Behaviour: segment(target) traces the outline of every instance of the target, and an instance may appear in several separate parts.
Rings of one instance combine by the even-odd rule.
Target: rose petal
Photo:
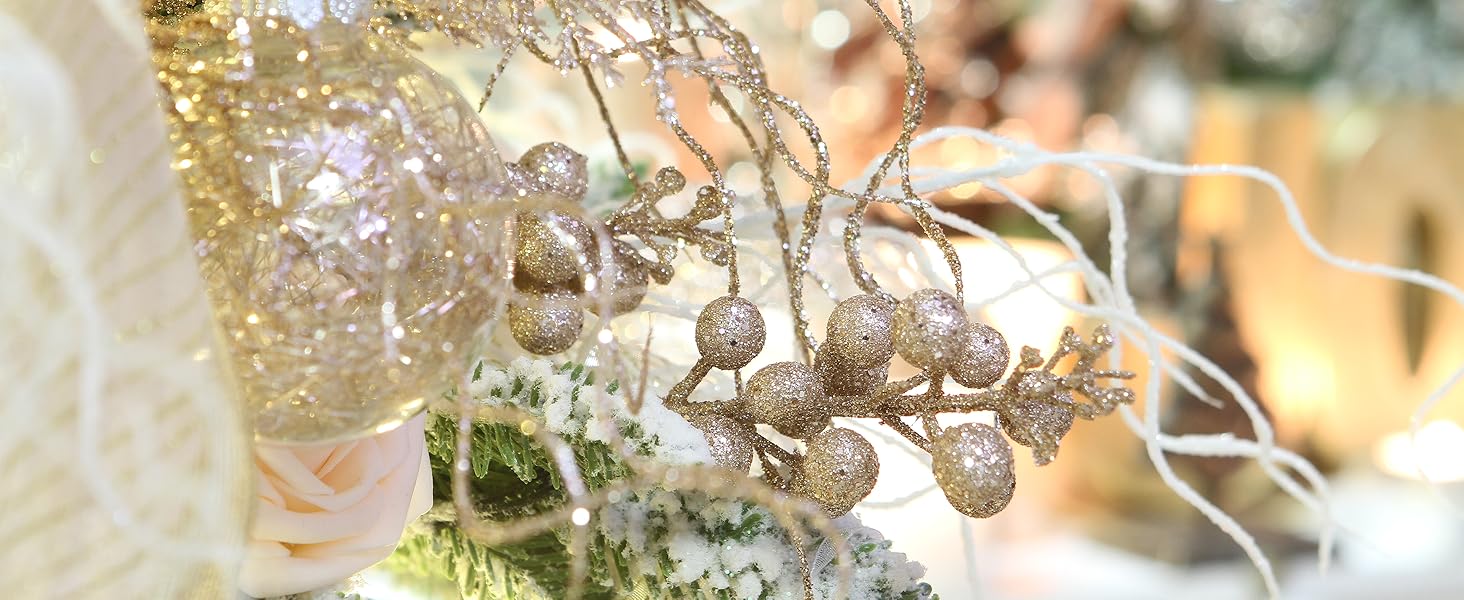
[[[302,513],[271,506],[259,506],[250,532],[253,539],[275,540],[293,545],[322,543],[358,535],[370,529],[375,522],[383,519],[382,511],[387,509],[386,500],[380,495],[370,495],[345,510]]]
[[[240,571],[239,585],[241,592],[256,597],[281,596],[309,591],[338,582],[386,558],[394,547],[381,547],[350,554],[328,557],[301,558],[296,556],[282,557],[247,556]]]
[[[342,490],[325,493],[308,494],[296,492],[285,494],[287,510],[304,513],[340,511],[358,503],[364,498],[373,493],[379,483],[375,480],[366,480]]]
[[[322,477],[321,481],[331,488],[335,493],[348,493],[352,488],[364,484],[371,485],[383,478],[402,457],[383,452],[380,443],[371,442],[358,444],[353,452],[339,462],[328,476]]]
[[[421,449],[416,450],[420,456],[419,467],[416,482],[408,509],[408,522],[417,519],[431,509],[433,500],[433,479],[430,467],[430,461],[427,453]],[[425,448],[425,439],[419,444]]]
[[[338,463],[350,455],[354,449],[360,442],[356,441],[339,445],[333,448],[324,462],[312,470],[322,478],[330,473]]]
[[[325,484],[302,462],[297,454],[291,448],[269,445],[260,445],[255,448],[256,460],[278,479],[282,493],[328,494],[333,491]]]
[[[275,506],[282,506],[286,504],[285,498],[279,491],[277,487],[270,477],[260,470],[256,470],[256,495],[263,502]]]
[[[425,415],[419,415],[392,432],[337,446],[286,447],[261,445],[256,449],[259,481],[258,503],[250,532],[251,541],[240,577],[240,590],[257,596],[300,593],[334,583],[388,556],[398,543],[405,524],[430,508],[432,483],[424,436]]]
[[[376,492],[368,500],[382,500],[383,504],[374,513],[377,518],[366,530],[357,535],[297,549],[296,554],[303,556],[311,556],[344,552],[353,552],[385,544],[395,546],[407,521],[419,515],[411,514],[412,503],[421,473],[421,469],[397,469],[380,482]],[[356,506],[340,514],[350,514],[358,511]]]

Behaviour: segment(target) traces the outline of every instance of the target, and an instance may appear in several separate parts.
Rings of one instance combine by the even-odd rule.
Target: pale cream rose
[[[258,598],[299,593],[336,583],[387,557],[395,548],[406,524],[423,514],[431,505],[431,479],[424,437],[425,415],[420,415],[395,430],[361,440],[334,445],[293,446],[261,444],[256,445],[257,501],[246,554],[240,573],[240,590]]]

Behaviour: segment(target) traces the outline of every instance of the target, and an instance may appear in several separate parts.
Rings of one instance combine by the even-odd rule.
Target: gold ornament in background
[[[520,189],[531,192],[553,192],[575,202],[582,201],[588,189],[587,158],[560,142],[547,142],[536,145],[524,153],[517,162],[507,165],[511,180]]]
[[[488,133],[470,105],[434,71],[363,27],[328,18],[309,30],[286,18],[199,14],[185,19],[160,42],[155,58],[168,99],[176,149],[175,167],[184,181],[195,244],[218,324],[260,439],[289,442],[329,442],[391,429],[422,409],[426,397],[441,393],[465,367],[475,333],[494,311],[490,238],[500,226],[484,217],[498,196],[505,176]]]
[[[591,257],[597,256],[590,228],[580,219],[551,210],[543,214],[521,213],[517,216],[516,285],[522,291],[565,291],[582,289],[587,263],[594,271]],[[532,197],[530,202],[564,202],[564,198],[553,193]]]
[[[755,432],[751,425],[720,415],[711,415],[706,417],[695,419],[694,423],[704,434],[714,461],[718,465],[737,472],[745,473],[750,468],[754,450],[749,437]]]
[[[509,181],[522,195],[524,205],[536,209],[517,212],[514,270],[514,286],[518,292],[508,311],[509,331],[519,346],[530,353],[546,355],[565,351],[579,339],[584,323],[584,304],[581,293],[590,288],[589,279],[598,275],[602,263],[591,227],[581,218],[550,207],[576,204],[583,200],[588,181],[585,157],[557,142],[548,142],[531,147],[517,162],[506,165]],[[612,260],[610,268],[619,270]]]
[[[639,258],[639,254],[626,242],[619,240],[612,240],[612,255],[615,268],[607,278],[600,281],[605,293],[609,296],[611,315],[600,315],[601,307],[599,302],[590,303],[589,310],[598,316],[611,317],[629,313],[635,310],[645,298],[650,279],[649,269]]]

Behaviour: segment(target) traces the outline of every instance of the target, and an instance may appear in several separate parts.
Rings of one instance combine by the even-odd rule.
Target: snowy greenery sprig
[[[615,582],[633,598],[802,599],[803,587],[795,550],[771,513],[756,504],[694,492],[654,489],[627,495],[598,512],[589,552],[591,570],[586,598],[614,598]],[[586,484],[593,489],[626,476],[629,472],[607,443],[613,427],[635,452],[666,464],[710,464],[711,457],[701,433],[654,398],[647,398],[637,414],[631,414],[615,381],[596,394],[593,370],[519,357],[504,368],[479,363],[466,391],[474,402],[526,410],[572,447]],[[439,507],[404,539],[389,564],[399,570],[452,579],[466,598],[560,598],[566,589],[568,534],[562,531],[549,532],[516,544],[489,547],[468,538],[452,519],[450,473],[458,431],[454,415],[435,415],[426,431]],[[501,520],[535,514],[564,503],[561,484],[545,451],[515,426],[484,422],[474,425],[471,457],[473,500],[481,518]],[[925,569],[890,548],[890,542],[849,514],[835,522],[853,549],[852,598],[913,600],[936,598],[920,579]],[[813,566],[815,596],[832,598],[838,573],[830,543],[816,537],[806,546]],[[597,414],[593,402],[606,403]]]

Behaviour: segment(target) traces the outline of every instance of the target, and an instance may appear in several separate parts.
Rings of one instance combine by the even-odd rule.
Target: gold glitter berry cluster
[[[516,189],[521,208],[515,218],[513,281],[517,293],[506,313],[511,334],[522,349],[545,356],[565,351],[580,338],[586,309],[600,317],[613,317],[634,311],[645,297],[650,280],[668,284],[674,271],[672,264],[683,246],[699,246],[702,256],[718,266],[727,266],[730,245],[722,232],[699,228],[698,223],[721,215],[721,195],[708,185],[701,188],[691,211],[683,217],[667,218],[656,205],[659,201],[683,190],[686,180],[675,168],[662,168],[652,180],[638,185],[630,198],[602,221],[578,208],[587,189],[586,158],[563,144],[551,142],[534,146],[516,162],[505,165],[510,185]],[[647,258],[630,243],[632,237],[652,252],[655,259]]]
[[[775,362],[755,371],[733,400],[691,403],[687,397],[711,369],[740,370],[761,352],[767,331],[759,309],[746,299],[728,295],[709,303],[696,320],[696,342],[701,357],[687,376],[672,389],[666,403],[704,431],[718,465],[745,475],[756,456],[768,482],[777,488],[815,500],[831,517],[844,514],[871,492],[879,473],[879,460],[872,445],[860,433],[831,425],[833,417],[877,419],[931,455],[935,479],[953,507],[972,517],[990,517],[1005,508],[1016,486],[1011,441],[1030,448],[1038,465],[1049,463],[1076,418],[1094,419],[1134,400],[1128,388],[1100,386],[1101,379],[1131,379],[1131,372],[1096,369],[1095,363],[1115,342],[1106,326],[1100,326],[1088,342],[1066,328],[1057,351],[1044,362],[1035,348],[1023,348],[1012,374],[1001,382],[1011,356],[1005,339],[995,328],[968,318],[955,297],[938,289],[921,289],[897,302],[885,295],[859,295],[840,301],[830,316],[824,342],[818,349],[812,366],[798,362]],[[942,428],[937,414],[994,411],[1000,429],[976,422]],[[757,432],[755,424],[768,425],[781,434],[805,442],[802,453],[789,452]],[[887,381],[891,361],[896,354],[923,372],[906,380]],[[960,394],[942,392],[947,377],[977,392]],[[1076,357],[1067,373],[1054,370],[1068,356]],[[916,417],[920,432],[900,417]]]

